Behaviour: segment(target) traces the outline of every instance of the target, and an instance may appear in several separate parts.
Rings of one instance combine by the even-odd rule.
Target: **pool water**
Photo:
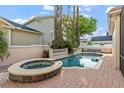
[[[101,54],[87,53],[82,53],[84,54],[74,55],[66,58],[60,59],[63,63],[63,65],[61,66],[66,67],[94,67],[99,61],[99,57],[103,56]],[[28,69],[34,69],[45,68],[51,66],[53,64],[50,60],[50,62],[44,61],[45,62],[41,61],[32,61],[34,62],[29,62],[22,65],[21,64],[21,68]]]
[[[71,56],[67,58],[61,59],[61,60],[63,63],[63,67],[93,67],[98,63],[99,59],[99,57],[102,55],[90,54],[81,54],[79,55]]]
[[[44,68],[48,67],[52,65],[51,62],[45,62],[35,61],[37,62],[32,62],[26,63],[20,66],[23,68],[26,69],[37,69]]]

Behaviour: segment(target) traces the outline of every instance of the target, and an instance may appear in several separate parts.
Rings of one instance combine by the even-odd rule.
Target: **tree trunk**
[[[69,30],[70,32],[69,25],[69,15],[70,9],[70,5],[68,5],[67,8],[67,27],[66,25],[67,29],[67,42],[69,42]]]
[[[75,4],[73,7],[73,16],[72,29],[72,33],[73,41],[72,39],[73,47],[75,47]]]
[[[80,7],[76,6],[76,27],[75,31],[76,41],[76,46],[78,47],[80,44],[80,37],[79,24],[79,8]]]
[[[56,49],[61,48],[62,32],[62,5],[57,5],[55,6],[55,10],[54,23],[54,30],[55,28],[54,34],[55,38],[54,45]]]

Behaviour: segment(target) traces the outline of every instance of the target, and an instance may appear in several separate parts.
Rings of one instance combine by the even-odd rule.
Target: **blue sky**
[[[0,16],[4,17],[19,23],[23,23],[24,22],[30,18],[34,17],[35,16],[46,16],[53,15],[54,6],[53,8],[53,6],[41,5],[19,5],[21,6],[17,5],[12,5],[4,6],[6,5],[1,5],[0,8]],[[111,5],[81,5],[79,6],[80,8],[80,14],[85,16],[86,17],[93,17],[97,19],[97,30],[94,34],[94,36],[103,35],[105,35],[107,30],[107,16],[106,12],[110,10],[110,9],[115,6]],[[66,8],[68,7],[64,6],[63,7],[63,14],[67,13],[66,12]],[[71,5],[70,13],[72,13],[72,7]]]

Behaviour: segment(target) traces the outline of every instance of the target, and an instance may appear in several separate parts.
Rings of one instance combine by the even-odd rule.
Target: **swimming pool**
[[[100,56],[101,58],[102,56],[102,54],[88,53],[81,53],[83,54],[75,55],[65,58],[61,59],[61,60],[63,64],[62,66],[65,68],[74,68],[72,67],[81,68],[92,68],[96,66],[99,62],[101,62]]]

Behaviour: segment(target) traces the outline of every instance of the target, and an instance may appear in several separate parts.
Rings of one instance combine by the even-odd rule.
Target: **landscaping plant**
[[[8,47],[8,43],[6,37],[6,33],[4,32],[0,29],[0,60],[3,61],[4,59],[4,58],[9,56]]]
[[[54,9],[55,13],[54,18],[54,27],[55,31],[54,32],[55,40],[53,42],[53,48],[59,49],[60,47],[61,49],[62,35],[62,5],[56,5]]]
[[[80,37],[84,37],[83,36],[88,34],[89,35],[93,33],[95,30],[96,32],[96,23],[97,21],[93,17],[87,18],[82,15],[79,15],[79,7],[77,6],[73,6],[73,15],[70,15],[70,7],[68,4],[67,9],[67,14],[63,16],[62,15],[62,6],[60,5],[56,5],[54,11],[55,9],[54,24],[55,31],[54,33],[55,37],[55,41],[54,39],[51,45],[52,48],[57,49],[64,48],[68,48],[69,52],[71,53],[73,52],[73,48],[78,48],[78,47],[80,44]]]

